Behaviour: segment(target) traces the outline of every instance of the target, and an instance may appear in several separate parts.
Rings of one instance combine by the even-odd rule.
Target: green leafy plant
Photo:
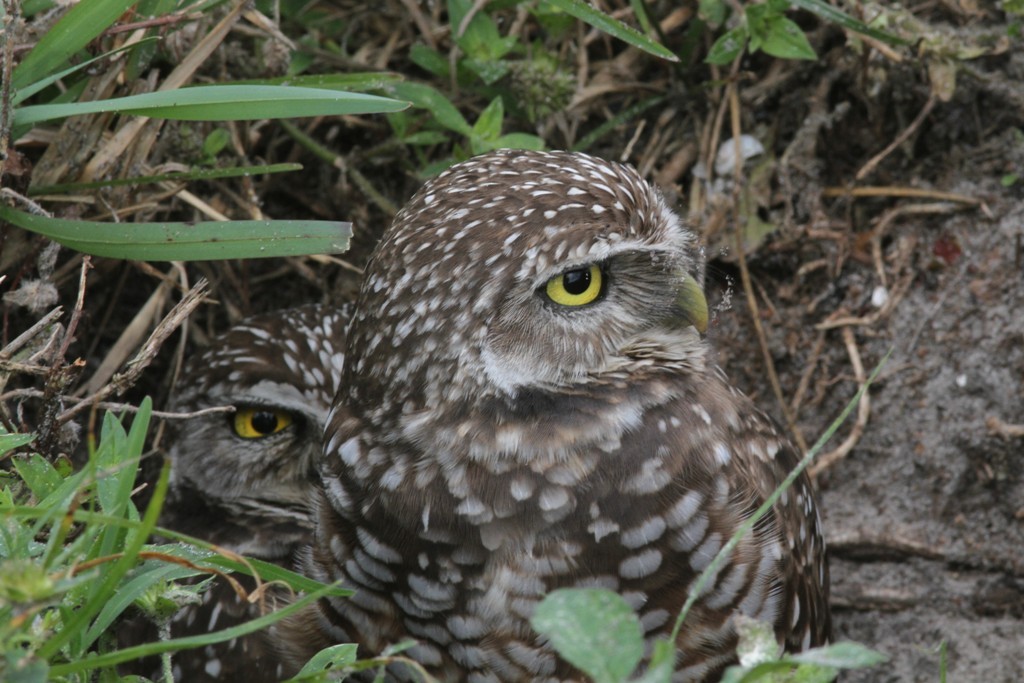
[[[105,414],[98,443],[90,452],[87,465],[75,473],[68,467],[56,467],[37,453],[9,455],[13,449],[27,445],[33,435],[0,434],[0,457],[11,457],[14,472],[6,474],[0,490],[0,680],[38,682],[53,680],[88,680],[102,671],[107,681],[117,677],[113,667],[122,662],[228,640],[265,627],[330,592],[347,594],[266,563],[225,558],[194,538],[190,544],[149,545],[167,489],[169,469],[165,466],[145,510],[141,516],[132,499],[151,412],[150,400],[144,400],[127,431],[111,413]],[[180,587],[178,581],[224,569],[252,574],[255,570],[266,580],[275,580],[308,594],[284,609],[239,626],[199,636],[156,642],[121,650],[106,633],[134,605],[173,613],[180,602],[174,602],[175,593],[194,593],[202,587]],[[186,538],[160,529],[162,535]]]
[[[864,24],[821,0],[767,0],[763,2],[745,4],[738,24],[719,37],[712,46],[706,59],[709,64],[729,64],[747,49],[752,53],[762,51],[777,58],[815,60],[817,56],[799,25],[784,15],[792,7],[798,7],[849,30],[869,36],[890,44],[907,44],[907,41]],[[712,26],[722,25],[728,15],[728,5],[721,0],[703,0],[700,4],[702,14]]]

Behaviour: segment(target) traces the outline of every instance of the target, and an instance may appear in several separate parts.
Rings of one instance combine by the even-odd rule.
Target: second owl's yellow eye
[[[231,419],[232,427],[236,435],[242,438],[249,439],[263,438],[282,431],[293,423],[293,418],[291,414],[285,411],[259,407],[238,408]]]
[[[545,286],[545,292],[548,298],[555,303],[565,306],[580,306],[595,302],[603,291],[603,275],[598,265],[593,264],[567,271],[550,279]]]

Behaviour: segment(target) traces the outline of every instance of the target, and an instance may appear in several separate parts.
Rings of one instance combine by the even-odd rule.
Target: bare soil
[[[950,181],[942,189],[982,200],[984,205],[970,208],[912,202],[898,207],[922,206],[927,214],[904,213],[886,228],[877,263],[867,254],[853,254],[838,274],[779,275],[769,251],[756,257],[752,267],[769,348],[787,401],[796,394],[802,377],[810,377],[798,421],[808,439],[816,438],[852,397],[858,382],[852,353],[868,372],[888,353],[892,353],[870,391],[870,409],[863,432],[849,454],[817,475],[830,554],[836,638],[862,642],[890,656],[890,664],[845,676],[844,681],[939,681],[941,644],[947,647],[949,681],[1015,681],[1024,679],[1024,438],[1018,425],[1024,422],[1024,205],[1019,188],[1006,190],[991,168],[1024,168],[1024,150],[1019,135],[995,132],[980,144],[954,147],[922,162]],[[743,296],[737,296],[712,335],[724,367],[782,421]],[[824,449],[828,452],[855,431],[856,412]],[[810,309],[821,296],[833,302],[831,316]],[[880,307],[870,299],[878,286],[887,286],[889,299]],[[842,326],[822,331],[815,328],[831,318],[846,319]],[[889,209],[873,211],[876,227]],[[945,131],[938,126],[927,134],[941,137]]]

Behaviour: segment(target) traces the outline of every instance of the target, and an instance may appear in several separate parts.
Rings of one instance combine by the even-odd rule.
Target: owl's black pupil
[[[572,295],[580,295],[587,291],[591,282],[591,275],[590,268],[585,268],[566,272],[563,276],[563,285],[566,291]]]
[[[252,417],[252,426],[255,431],[261,434],[271,434],[276,430],[278,422],[278,418],[273,412],[267,411],[256,411]]]

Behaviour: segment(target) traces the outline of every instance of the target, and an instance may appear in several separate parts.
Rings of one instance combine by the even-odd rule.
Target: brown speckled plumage
[[[308,306],[249,318],[215,339],[208,349],[190,359],[182,375],[174,408],[184,412],[224,405],[287,413],[292,424],[278,432],[257,438],[242,438],[232,431],[230,414],[216,413],[179,422],[172,428],[168,449],[172,464],[171,489],[159,523],[248,556],[291,567],[296,549],[312,539],[311,502],[319,480],[315,467],[322,450],[322,430],[340,378],[347,311],[323,306]],[[174,655],[174,680],[193,682],[235,680],[258,683],[282,680],[277,654],[265,641],[263,632]],[[262,603],[242,602],[227,582],[216,580],[203,595],[203,604],[182,609],[170,627],[174,637],[209,633],[247,621],[275,602],[273,593]],[[238,579],[251,590],[253,586],[243,576]]]
[[[634,169],[581,154],[498,151],[458,164],[424,186],[397,217],[370,260],[350,331],[341,391],[328,420],[315,542],[301,565],[312,577],[356,589],[352,598],[324,600],[280,629],[283,647],[298,663],[328,643],[357,642],[364,657],[410,637],[419,643],[406,653],[444,680],[517,681],[577,677],[534,633],[527,621],[540,598],[559,587],[603,586],[619,592],[638,611],[648,638],[667,635],[692,583],[741,522],[766,498],[798,460],[786,437],[708,361],[705,342],[679,311],[684,275],[695,271],[695,238]],[[706,680],[735,658],[732,615],[739,612],[774,623],[779,638],[791,651],[822,643],[829,634],[828,577],[820,528],[809,483],[804,477],[738,546],[696,605],[679,637],[678,680]],[[564,307],[544,297],[544,286],[553,276],[596,263],[607,281],[602,296],[586,306]],[[389,674],[402,679],[410,673],[396,665]]]

